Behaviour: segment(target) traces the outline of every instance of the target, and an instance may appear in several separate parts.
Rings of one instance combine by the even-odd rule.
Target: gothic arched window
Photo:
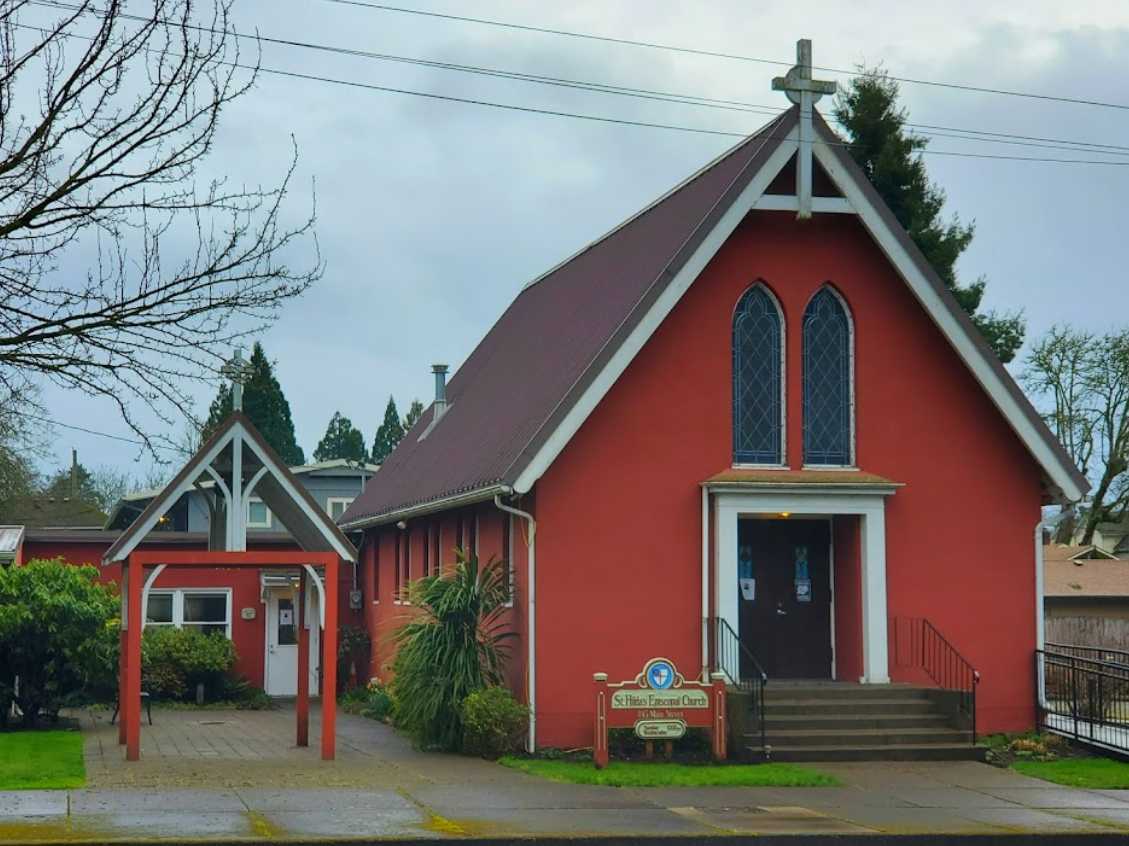
[[[782,359],[783,323],[781,311],[776,301],[763,285],[757,284],[748,290],[739,301],[733,320],[732,352],[733,358],[733,450],[735,463],[780,465],[783,460],[783,370]]]
[[[850,466],[853,462],[852,324],[845,302],[831,287],[825,286],[812,297],[803,315],[803,460],[805,465]]]

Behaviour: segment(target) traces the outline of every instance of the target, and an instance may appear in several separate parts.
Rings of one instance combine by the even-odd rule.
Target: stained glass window
[[[833,291],[825,287],[813,297],[805,311],[803,321],[803,427],[805,464],[846,466],[852,463],[851,333],[850,322],[843,303]]]
[[[755,286],[745,293],[739,302],[733,325],[733,434],[735,463],[764,464],[782,464],[782,331],[781,316],[775,302],[763,287]]]

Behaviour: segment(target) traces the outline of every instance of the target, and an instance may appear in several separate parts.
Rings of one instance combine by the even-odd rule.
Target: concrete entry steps
[[[765,714],[766,746],[771,760],[799,762],[820,761],[905,761],[982,760],[984,752],[975,746],[970,728],[963,724],[951,693],[907,685],[860,685],[843,683],[790,681],[770,682],[765,689]],[[745,725],[744,750],[752,760],[765,757],[756,726]]]

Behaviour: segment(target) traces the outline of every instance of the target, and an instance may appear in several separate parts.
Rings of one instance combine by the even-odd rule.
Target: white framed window
[[[326,503],[326,510],[332,520],[336,521],[342,516],[355,499],[352,497],[328,497]]]
[[[270,528],[272,524],[272,516],[269,509],[262,500],[257,497],[251,497],[248,503],[248,510],[246,518],[246,524],[247,528]]]
[[[192,588],[190,589],[152,590],[149,594],[146,612],[145,626],[169,626],[179,628],[195,628],[206,633],[215,632],[221,633],[226,637],[231,638],[231,611],[232,601],[231,590],[226,588]]]

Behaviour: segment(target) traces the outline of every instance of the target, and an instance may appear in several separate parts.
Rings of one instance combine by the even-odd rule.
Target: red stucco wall
[[[375,579],[366,572],[366,577],[374,582],[377,604],[369,609],[368,624],[374,645],[372,675],[389,680],[395,652],[394,636],[397,629],[419,612],[412,606],[396,601],[395,536],[411,538],[410,580],[423,577],[423,540],[429,527],[438,526],[440,533],[440,556],[442,572],[450,572],[454,565],[454,551],[457,540],[457,522],[461,516],[464,528],[463,545],[469,545],[469,528],[471,521],[477,520],[477,549],[479,560],[484,564],[492,558],[508,560],[504,524],[509,518],[489,503],[410,520],[404,531],[390,525],[366,533],[365,546],[379,552],[368,559],[367,565],[375,568]],[[507,674],[511,689],[521,698],[526,698],[525,653],[526,564],[527,560],[524,529],[516,517],[511,525],[515,600],[512,607],[503,616],[504,625],[517,636],[508,640]]]
[[[232,593],[232,638],[237,654],[235,672],[259,687],[264,686],[266,619],[266,605],[261,601],[260,572],[257,568],[180,568],[167,568],[154,583],[155,588],[197,588],[230,589]],[[24,544],[24,560],[62,558],[74,565],[89,564],[99,567],[101,581],[120,585],[120,565],[101,566],[102,555],[109,549],[109,543],[82,543],[78,542],[29,540]],[[339,620],[344,624],[362,625],[361,613],[349,609],[349,592],[352,588],[352,565],[344,564],[339,567]],[[255,608],[255,617],[251,620],[241,619],[242,608]],[[142,548],[156,548],[142,544]]]
[[[801,317],[808,299],[827,281],[832,281],[851,307],[856,337],[857,461],[859,467],[905,484],[887,503],[888,602],[890,615],[927,616],[982,672],[978,714],[982,731],[1023,729],[1034,721],[1030,662],[1035,630],[1033,538],[1041,497],[1038,467],[854,217],[826,215],[799,225],[789,213],[755,213],[737,230],[537,485],[539,744],[565,746],[591,743],[590,697],[592,672],[605,671],[613,680],[633,676],[648,657],[665,654],[689,674],[700,671],[701,481],[731,465],[731,315],[740,295],[758,278],[767,282],[782,304],[787,324],[788,464],[801,466]],[[843,672],[860,669],[859,625],[844,615],[858,612],[857,594],[840,582],[836,610]],[[857,571],[857,561],[837,549],[837,575]],[[846,523],[836,527],[836,541],[857,544],[857,533]]]

